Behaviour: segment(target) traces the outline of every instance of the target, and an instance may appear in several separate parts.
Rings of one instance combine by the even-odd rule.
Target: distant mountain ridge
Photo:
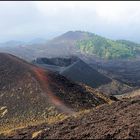
[[[53,39],[46,41],[42,39],[37,39],[28,43],[24,44],[24,47],[21,48],[19,44],[17,47],[17,45],[13,47],[9,47],[10,43],[7,47],[0,47],[0,52],[7,52],[27,60],[30,61],[36,58],[41,57],[58,57],[62,56],[79,55],[82,53],[87,54],[85,55],[91,54],[98,57],[99,60],[100,58],[107,59],[130,59],[135,58],[140,55],[140,44],[125,40],[113,40],[97,35],[93,33],[81,31],[69,31]],[[12,46],[12,42],[11,45]]]

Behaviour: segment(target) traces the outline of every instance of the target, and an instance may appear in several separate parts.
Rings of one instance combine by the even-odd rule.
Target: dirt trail
[[[68,108],[59,98],[55,96],[53,92],[50,90],[49,85],[48,79],[45,72],[46,72],[46,71],[42,69],[37,67],[33,67],[32,69],[40,83],[42,87],[46,94],[45,96],[50,98],[49,99],[51,102],[52,103],[59,109],[63,112],[67,114],[71,114],[75,112],[71,110],[73,109]]]

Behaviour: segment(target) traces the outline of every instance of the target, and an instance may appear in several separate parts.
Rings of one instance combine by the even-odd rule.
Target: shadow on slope
[[[74,81],[81,82],[92,87],[96,88],[102,85],[110,83],[112,80],[109,78],[101,74],[97,71],[92,68],[87,64],[81,60],[78,60],[78,61],[74,63],[59,73]]]

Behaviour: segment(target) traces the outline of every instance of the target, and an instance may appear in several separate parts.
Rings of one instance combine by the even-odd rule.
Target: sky
[[[113,39],[125,39],[133,41],[140,43],[140,1],[4,1],[0,1],[0,42],[6,42],[4,41],[14,40],[29,41],[33,39],[38,38],[50,39],[68,31],[73,31],[78,30],[92,32],[105,37]]]

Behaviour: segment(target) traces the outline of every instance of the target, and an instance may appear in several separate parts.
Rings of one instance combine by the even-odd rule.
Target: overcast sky
[[[0,42],[11,40],[23,40],[28,41],[35,38],[42,38],[49,39],[67,31],[74,30],[79,30],[92,32],[103,36],[115,39],[126,39],[138,42],[140,42],[140,2],[138,1],[132,2],[134,1],[111,1],[107,2],[101,1],[96,2],[94,1],[77,1],[79,2],[73,1],[54,1],[50,2],[46,1],[39,2],[25,1],[5,1],[7,2],[1,1],[0,4]]]

